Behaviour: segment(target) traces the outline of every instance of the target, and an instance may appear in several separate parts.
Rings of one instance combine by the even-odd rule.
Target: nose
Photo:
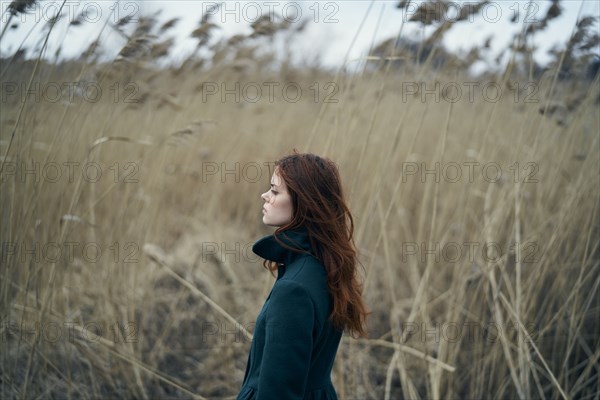
[[[268,200],[268,191],[266,192],[264,192],[261,196],[262,199],[267,202]]]

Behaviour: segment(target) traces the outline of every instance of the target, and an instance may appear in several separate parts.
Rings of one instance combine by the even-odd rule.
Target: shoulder
[[[307,291],[311,293],[322,288],[327,285],[327,273],[324,265],[317,259],[311,256],[298,257],[298,258],[288,266],[285,267],[286,271],[281,280],[285,282],[294,282],[305,288]]]
[[[281,311],[292,311],[301,308],[315,309],[314,301],[308,290],[301,284],[293,280],[285,280],[282,278],[276,282],[272,290],[271,301],[270,300],[269,310],[276,308]]]
[[[275,282],[275,286],[281,286],[285,291],[289,291],[294,287],[298,287],[305,291],[310,298],[317,309],[317,313],[322,321],[330,313],[331,301],[328,285],[327,276],[327,272],[324,265],[317,259],[311,256],[304,256],[296,259],[293,263],[286,267],[286,271],[282,278]]]

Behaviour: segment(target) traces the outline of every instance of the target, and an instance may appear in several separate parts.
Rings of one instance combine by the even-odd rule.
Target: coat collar
[[[287,245],[300,250],[298,252],[285,248],[276,241],[274,234],[266,236],[257,241],[252,247],[252,251],[259,256],[265,259],[276,262],[285,266],[289,265],[298,257],[303,253],[313,254],[307,229],[303,226],[292,230],[285,230],[278,234],[277,238]],[[280,265],[278,271],[278,279],[283,274],[284,270]]]

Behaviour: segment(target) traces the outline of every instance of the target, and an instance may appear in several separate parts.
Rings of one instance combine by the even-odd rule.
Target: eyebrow
[[[270,185],[273,187],[278,188],[278,186],[272,183]]]

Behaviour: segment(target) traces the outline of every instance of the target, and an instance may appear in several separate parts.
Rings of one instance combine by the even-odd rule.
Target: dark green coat
[[[283,264],[278,267],[277,279],[257,318],[243,383],[236,400],[286,400],[291,399],[331,400],[338,399],[330,378],[335,357],[342,334],[341,330],[335,329],[329,319],[332,308],[332,302],[328,288],[326,271],[322,263],[310,254],[303,254],[286,249],[276,242],[273,235],[269,235],[256,242],[252,248],[254,253],[263,258]],[[285,243],[312,253],[307,231],[304,227],[296,230],[283,232],[278,237]]]

